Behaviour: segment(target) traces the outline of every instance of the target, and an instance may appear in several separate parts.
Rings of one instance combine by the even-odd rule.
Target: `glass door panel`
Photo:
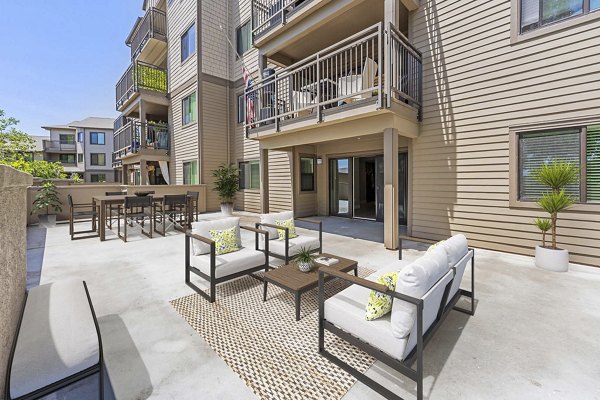
[[[339,216],[352,217],[352,177],[353,163],[351,158],[330,159],[330,215],[335,215]]]

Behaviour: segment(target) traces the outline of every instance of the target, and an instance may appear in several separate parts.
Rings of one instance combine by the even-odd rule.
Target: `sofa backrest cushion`
[[[468,250],[468,245],[466,237],[462,234],[457,234],[448,239],[443,242],[441,246],[446,249],[448,257],[449,268],[453,267],[467,254]]]
[[[432,250],[399,271],[395,291],[416,298],[421,298],[449,271],[447,254],[445,248],[441,247],[437,247]],[[393,302],[391,321],[392,331],[395,337],[402,339],[409,335],[414,325],[416,317],[416,305],[400,300],[396,298]]]
[[[294,215],[293,211],[285,211],[285,212],[262,214],[260,216],[260,222],[269,224],[276,225],[276,220],[286,220],[293,219]],[[267,231],[269,235],[269,240],[278,239],[278,230],[274,228],[266,227],[259,227]]]
[[[210,230],[222,230],[236,227],[236,236],[238,248],[242,248],[241,236],[239,227],[240,223],[240,217],[229,217],[220,219],[201,221],[192,223],[192,233],[207,238],[211,239]],[[192,248],[193,254],[197,256],[210,253],[210,246],[207,244],[198,240],[192,239]]]

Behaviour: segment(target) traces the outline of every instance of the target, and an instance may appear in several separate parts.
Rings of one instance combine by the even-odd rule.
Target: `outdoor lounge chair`
[[[322,222],[303,218],[294,218],[293,211],[286,211],[286,212],[263,214],[260,217],[260,222],[256,224],[257,228],[261,227],[267,231],[269,242],[267,248],[270,256],[276,258],[284,260],[284,264],[288,264],[291,257],[295,255],[303,248],[308,249],[316,253],[322,253]],[[289,238],[289,228],[282,227],[276,225],[276,221],[289,220],[291,219],[317,225],[319,228],[318,236],[309,234],[299,234],[294,238]],[[279,240],[278,230],[285,230],[285,240]]]
[[[319,271],[319,353],[388,399],[403,400],[399,396],[330,353],[325,349],[324,334],[326,330],[364,351],[415,382],[417,386],[416,396],[418,400],[423,398],[423,348],[452,309],[474,315],[474,250],[468,248],[466,238],[462,235],[457,235],[430,249],[424,256],[411,263],[397,261],[364,279],[339,272],[327,267],[321,267]],[[365,317],[365,309],[371,291],[381,292],[393,297],[392,311],[378,319],[367,321]],[[327,300],[324,299],[324,280],[327,275],[348,281],[353,285]],[[377,278],[388,272],[398,272],[395,291],[389,290],[387,286],[375,282]],[[459,288],[468,262],[471,262],[471,291]],[[471,310],[455,306],[461,295],[470,298]],[[416,368],[411,367],[416,361]]]
[[[240,226],[240,217],[229,217],[216,220],[193,222],[191,231],[186,231],[185,250],[185,280],[186,284],[212,303],[216,300],[216,285],[220,283],[246,275],[255,277],[253,273],[262,270],[266,272],[269,268],[268,259],[268,242],[265,250],[258,250],[259,235],[267,235],[266,231],[250,227]],[[215,241],[211,239],[211,230],[224,230],[236,227],[236,239],[239,250],[217,256]],[[191,282],[190,277],[191,272],[207,281],[210,287],[210,294],[204,291]],[[240,229],[244,229],[255,233],[255,243],[252,247],[242,244]]]
[[[72,196],[68,193],[67,197],[69,209],[69,232],[71,240],[75,240],[100,236],[97,230],[98,207],[91,204],[74,204]],[[90,230],[76,231],[74,227],[75,219],[80,217],[91,218],[91,223],[92,225]],[[90,235],[75,237],[79,234],[90,234]]]
[[[161,203],[154,203],[154,210],[153,214],[154,222],[154,231],[163,236],[166,234],[167,226],[169,223],[176,229],[182,232],[185,232],[185,226],[187,226],[188,206],[188,197],[183,193],[182,195],[164,195]],[[161,224],[161,229],[157,229],[158,224]]]
[[[128,224],[134,225],[133,223],[140,225],[142,234],[152,239],[152,226],[153,219],[152,206],[153,198],[149,195],[144,197],[132,196],[125,197],[124,205],[117,205],[117,213],[118,237],[127,243],[127,230]],[[148,232],[145,232],[144,227],[147,220],[149,227]],[[121,216],[123,219],[123,234],[121,234]]]
[[[348,103],[372,97],[372,92],[362,92],[375,86],[375,79],[378,69],[377,63],[370,58],[366,57],[364,62],[360,74],[352,74],[338,78],[337,85],[337,94],[339,97],[343,97],[343,101]]]

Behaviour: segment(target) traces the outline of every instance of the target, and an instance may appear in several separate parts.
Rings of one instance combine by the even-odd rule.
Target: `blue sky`
[[[137,17],[142,14],[142,0],[0,0],[2,11],[0,18],[0,107],[6,114],[20,120],[19,128],[33,135],[46,134],[41,125],[61,124],[91,116],[116,118],[115,103],[115,85],[130,63],[130,50],[124,43]]]

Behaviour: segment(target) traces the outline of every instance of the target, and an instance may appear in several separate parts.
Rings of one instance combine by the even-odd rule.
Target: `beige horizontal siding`
[[[292,175],[293,151],[270,150],[268,155],[269,189],[269,212],[289,211],[293,209],[293,196]]]
[[[171,122],[172,132],[170,173],[176,184],[183,184],[183,161],[199,160],[198,144],[199,128],[198,123],[182,126],[182,100],[187,96],[196,90],[196,83],[184,90],[171,99]]]
[[[168,85],[171,92],[176,90],[185,82],[197,75],[197,58],[199,51],[198,40],[196,40],[196,53],[188,59],[182,63],[181,58],[181,37],[186,30],[190,27],[193,22],[196,22],[196,35],[198,38],[199,24],[196,20],[197,12],[197,1],[174,1],[169,5],[167,15],[168,41]]]

